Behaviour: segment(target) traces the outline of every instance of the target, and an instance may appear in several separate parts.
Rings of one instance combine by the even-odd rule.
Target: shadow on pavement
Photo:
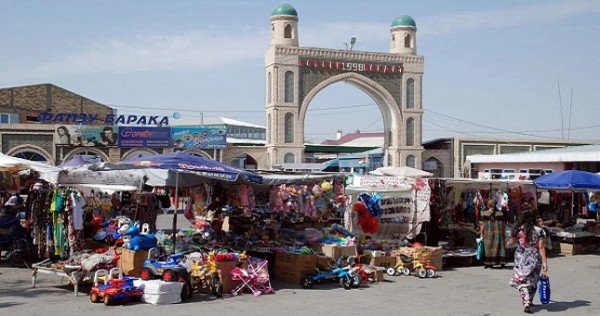
[[[575,308],[588,306],[592,303],[590,301],[578,300],[571,302],[563,302],[551,301],[550,304],[542,305],[537,305],[535,310],[544,310],[544,309],[550,312],[559,312],[564,311]]]

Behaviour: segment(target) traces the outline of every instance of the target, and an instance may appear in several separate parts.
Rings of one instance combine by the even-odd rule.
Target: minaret
[[[275,46],[275,45],[299,47],[298,34],[298,15],[295,9],[290,5],[284,2],[272,11],[271,20],[271,39],[270,46]]]
[[[391,44],[390,53],[404,54],[409,55],[417,55],[416,34],[417,29],[416,24],[413,18],[407,15],[398,16],[392,23],[390,31],[391,33]]]

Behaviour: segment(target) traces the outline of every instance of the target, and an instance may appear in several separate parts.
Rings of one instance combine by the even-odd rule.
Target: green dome
[[[392,22],[391,27],[402,26],[409,26],[416,27],[416,23],[413,18],[407,15],[403,15],[399,16]]]
[[[272,16],[281,15],[285,15],[298,16],[297,11],[290,5],[286,3],[282,3],[276,8],[272,11]]]

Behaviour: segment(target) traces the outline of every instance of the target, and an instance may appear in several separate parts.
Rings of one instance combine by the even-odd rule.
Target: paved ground
[[[508,285],[512,269],[484,269],[480,267],[445,267],[436,279],[421,279],[411,276],[387,277],[382,283],[347,291],[332,283],[305,290],[293,284],[273,283],[276,293],[257,297],[247,294],[235,297],[227,296],[222,299],[215,299],[204,294],[196,294],[192,300],[186,303],[164,306],[156,306],[140,303],[105,308],[104,304],[92,304],[86,294],[90,287],[82,287],[80,296],[74,297],[71,286],[56,276],[39,275],[37,287],[31,289],[31,271],[26,268],[15,268],[0,264],[0,315],[80,315],[84,313],[88,316],[99,315],[105,316],[109,313],[133,313],[144,316],[174,314],[184,315],[216,313],[220,315],[279,315],[290,312],[296,315],[514,315],[523,314],[517,292]],[[600,296],[600,255],[578,255],[550,258],[549,263],[552,291],[552,303],[540,306],[536,297],[535,315],[600,315],[600,304],[597,300]],[[159,215],[159,227],[163,227],[165,221],[170,225],[171,216]]]

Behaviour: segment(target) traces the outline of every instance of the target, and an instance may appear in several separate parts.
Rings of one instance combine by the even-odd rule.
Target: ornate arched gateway
[[[391,48],[389,53],[299,47],[298,32],[298,16],[296,10],[288,4],[282,4],[273,11],[271,18],[271,38],[270,45],[265,54],[267,135],[266,145],[268,165],[304,161],[304,130],[306,113],[310,103],[317,93],[333,83],[344,82],[353,85],[367,94],[375,101],[381,111],[384,123],[385,165],[390,166],[408,166],[421,168],[421,156],[423,149],[421,144],[422,116],[422,80],[424,64],[423,56],[416,56],[416,24],[410,16],[402,15],[393,21],[391,27]]]

